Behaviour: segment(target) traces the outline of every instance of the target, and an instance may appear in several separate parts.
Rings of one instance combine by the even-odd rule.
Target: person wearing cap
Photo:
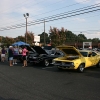
[[[12,66],[13,66],[13,47],[11,46],[9,46],[8,55],[9,65]]]
[[[17,64],[18,54],[19,54],[19,50],[16,45],[15,47],[14,45],[13,52],[13,65],[16,64]]]

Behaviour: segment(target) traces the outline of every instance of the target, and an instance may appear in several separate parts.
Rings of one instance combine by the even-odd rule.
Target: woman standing
[[[9,46],[8,54],[9,64],[11,66],[13,66],[13,47],[11,46]]]
[[[22,51],[23,62],[23,66],[21,67],[27,67],[27,55],[28,51],[24,45]]]
[[[4,62],[5,61],[5,57],[6,53],[5,47],[3,47],[1,51],[1,61]]]

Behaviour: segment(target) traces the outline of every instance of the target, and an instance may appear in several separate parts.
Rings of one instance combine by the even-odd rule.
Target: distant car
[[[33,50],[34,48],[35,53],[33,54],[29,54],[28,58],[29,62],[33,62],[35,64],[40,64],[46,66],[50,66],[48,65],[52,64],[52,60],[55,58],[60,57],[64,55],[60,50],[54,51],[57,52],[53,54],[53,55],[48,53],[42,48],[39,46],[32,46]]]
[[[65,56],[63,57],[55,58],[53,61],[54,66],[57,66],[58,69],[76,69],[80,72],[83,72],[85,68],[90,67],[96,65],[98,67],[100,67],[100,54],[94,51],[88,50],[77,50],[75,47],[71,46],[58,46],[58,47],[61,51],[65,53]]]

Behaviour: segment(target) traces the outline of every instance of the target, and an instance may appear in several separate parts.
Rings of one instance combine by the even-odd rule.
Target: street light
[[[23,14],[24,18],[25,16],[26,22],[26,30],[25,41],[27,44],[27,18],[29,17],[29,13]]]

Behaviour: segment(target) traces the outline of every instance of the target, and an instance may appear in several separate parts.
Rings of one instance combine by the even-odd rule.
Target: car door
[[[92,61],[93,65],[96,65],[98,63],[99,59],[99,55],[96,54],[98,53],[92,52]]]
[[[92,60],[93,60],[92,57],[92,53],[88,52],[87,57],[85,57],[86,62],[86,66],[84,67],[89,67],[93,65]]]

